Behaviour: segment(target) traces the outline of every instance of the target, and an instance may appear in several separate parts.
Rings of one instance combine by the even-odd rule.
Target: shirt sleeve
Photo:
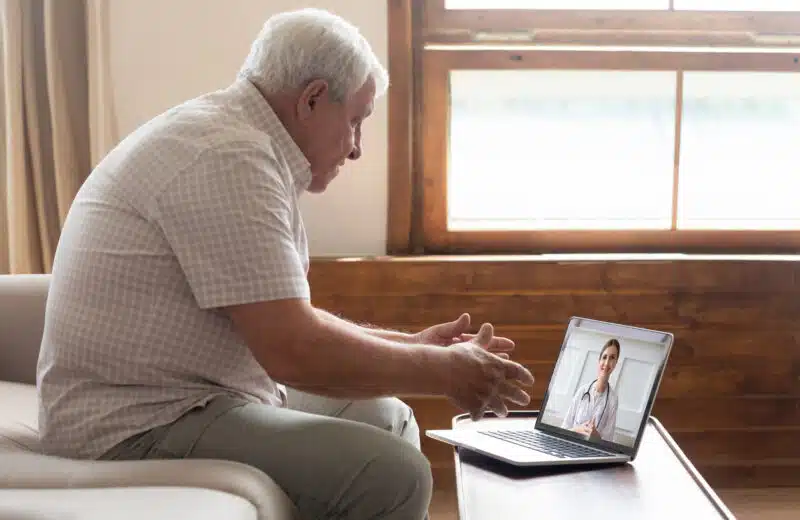
[[[156,200],[156,218],[182,269],[199,306],[204,309],[269,300],[311,298],[302,258],[293,233],[293,206],[296,202],[289,172],[282,175],[277,163],[269,154],[250,145],[207,152],[190,167],[175,176]]]

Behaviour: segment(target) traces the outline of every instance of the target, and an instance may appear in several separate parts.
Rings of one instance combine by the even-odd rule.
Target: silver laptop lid
[[[535,425],[537,429],[587,445],[635,457],[662,378],[674,339],[671,333],[578,317],[573,317],[569,322],[556,365],[542,403],[540,418]]]

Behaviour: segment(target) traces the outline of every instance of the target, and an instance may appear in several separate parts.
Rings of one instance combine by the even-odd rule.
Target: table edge
[[[648,421],[656,430],[685,469],[725,520],[736,520],[736,518],[715,492],[680,448],[666,429],[656,417],[650,414]],[[464,504],[461,480],[461,463],[458,448],[454,448],[455,476],[458,507],[458,519],[467,520],[466,512],[463,510]],[[508,417],[523,418],[538,416],[540,410],[514,410],[508,412]],[[454,429],[460,421],[471,420],[469,414],[464,413],[454,416],[451,424]],[[497,418],[495,414],[488,412],[483,417],[490,418]]]

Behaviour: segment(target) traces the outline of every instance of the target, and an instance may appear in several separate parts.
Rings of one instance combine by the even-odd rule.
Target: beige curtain
[[[74,196],[90,171],[92,154],[89,125],[89,72],[87,48],[87,0],[1,0],[2,4],[2,34],[0,58],[2,65],[0,108],[0,210],[0,273],[35,273],[50,272],[55,249],[63,222]]]

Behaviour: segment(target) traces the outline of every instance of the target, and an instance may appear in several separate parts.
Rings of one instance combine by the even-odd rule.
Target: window
[[[406,251],[438,253],[483,252],[794,252],[800,245],[800,204],[793,202],[800,187],[800,1],[780,0],[410,0],[416,57],[406,63],[414,83],[401,90],[411,98],[413,120],[406,120],[408,141],[410,189],[393,190],[403,172],[392,171],[393,198],[405,193],[413,199],[405,204],[391,203],[390,226],[407,225],[407,243],[390,244],[390,252]],[[404,209],[412,212],[412,219],[395,218]]]

